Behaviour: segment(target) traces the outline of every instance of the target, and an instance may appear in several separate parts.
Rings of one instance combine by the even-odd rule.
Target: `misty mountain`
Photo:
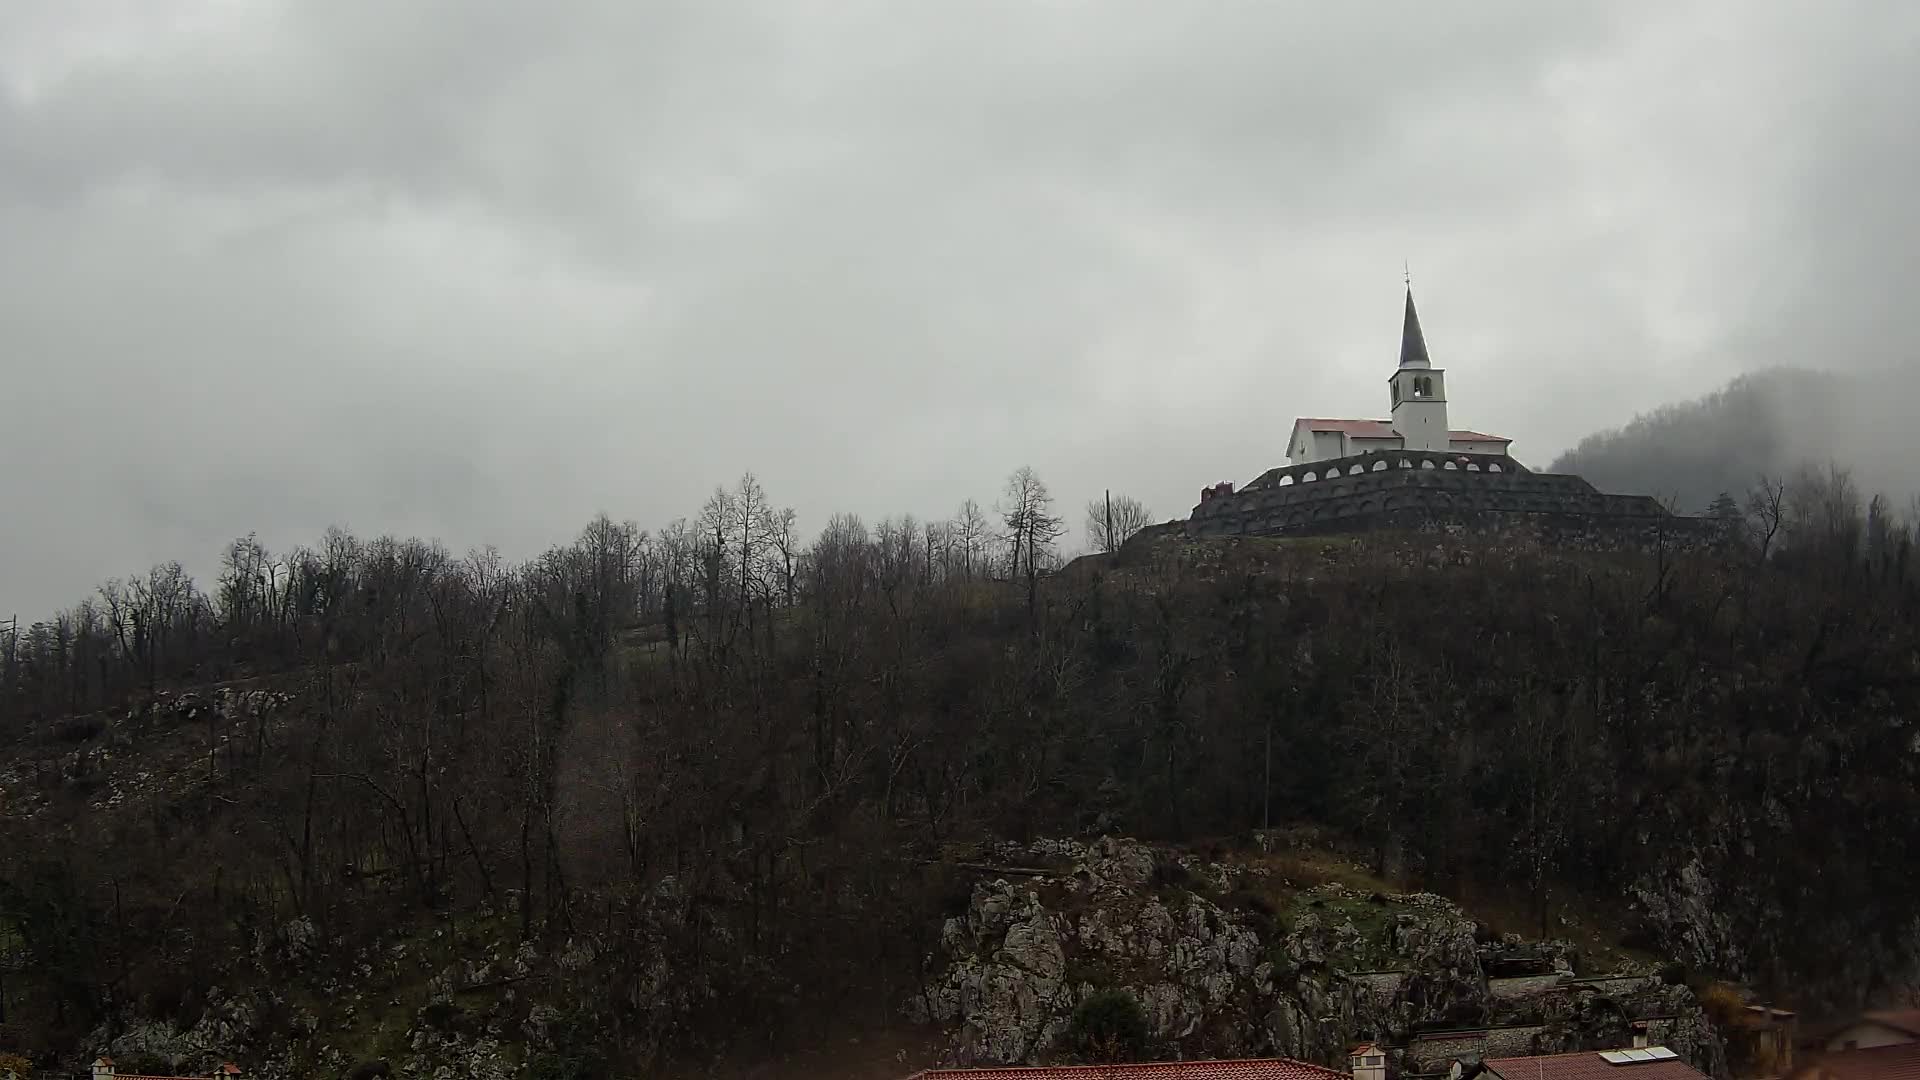
[[[1623,426],[1589,435],[1551,464],[1550,472],[1579,474],[1603,490],[1647,494],[1674,501],[1682,512],[1702,512],[1719,493],[1741,494],[1764,476],[1784,475],[1803,465],[1837,465],[1852,472],[1866,492],[1883,492],[1902,504],[1916,491],[1911,452],[1915,436],[1899,414],[1899,396],[1885,393],[1886,380],[1867,376],[1778,368],[1740,375],[1719,390],[1691,401],[1670,404],[1638,416]]]

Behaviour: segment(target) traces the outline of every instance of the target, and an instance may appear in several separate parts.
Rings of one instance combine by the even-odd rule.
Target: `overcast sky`
[[[1174,517],[1211,481],[1244,481],[1279,461],[1294,416],[1381,416],[1398,345],[1404,259],[1457,425],[1510,435],[1521,459],[1541,466],[1584,434],[1762,365],[1897,366],[1916,283],[1920,6],[1889,2],[1407,3],[901,0],[567,0],[9,0],[0,6],[0,407],[10,464],[0,475],[0,611],[33,619],[164,557],[206,573],[224,540],[254,529],[273,547],[314,540],[330,522],[530,555],[604,511],[651,526],[697,511],[708,491],[750,469],[813,530],[832,512],[946,514],[969,494],[990,503],[1007,471],[1031,463],[1071,509],[1110,485]]]

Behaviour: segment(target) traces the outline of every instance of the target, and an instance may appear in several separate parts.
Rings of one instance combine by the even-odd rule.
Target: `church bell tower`
[[[1406,296],[1401,353],[1398,367],[1389,380],[1392,399],[1391,423],[1405,449],[1447,451],[1450,447],[1450,441],[1443,370],[1432,366],[1409,286]]]

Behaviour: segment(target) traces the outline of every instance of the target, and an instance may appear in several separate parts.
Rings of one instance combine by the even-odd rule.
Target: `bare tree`
[[[924,579],[929,586],[943,581],[950,571],[952,548],[951,523],[931,520],[923,524],[923,554],[926,563]]]
[[[764,532],[768,544],[767,561],[770,577],[777,583],[784,607],[792,607],[795,601],[798,564],[801,543],[796,530],[796,513],[791,507],[767,511]]]
[[[986,516],[977,502],[970,498],[964,501],[952,524],[952,533],[956,550],[959,572],[964,580],[972,580],[979,567],[980,560],[988,535],[988,524]]]
[[[1086,509],[1086,530],[1090,545],[1095,552],[1108,553],[1118,551],[1128,539],[1151,523],[1151,513],[1139,500],[1127,495],[1109,496],[1088,502]]]
[[[1009,477],[1004,490],[1001,512],[1010,548],[1010,571],[1017,579],[1024,571],[1029,617],[1034,613],[1037,592],[1037,579],[1043,555],[1050,559],[1054,543],[1065,529],[1062,519],[1051,513],[1052,497],[1044,483],[1030,466],[1022,466]]]
[[[1784,539],[1792,554],[1813,566],[1844,575],[1854,567],[1860,556],[1865,523],[1859,488],[1849,471],[1831,463],[1823,470],[1807,464],[1796,471],[1787,492]]]
[[[1748,492],[1745,511],[1748,533],[1757,550],[1759,558],[1763,561],[1769,557],[1786,521],[1788,488],[1782,477],[1762,475]]]

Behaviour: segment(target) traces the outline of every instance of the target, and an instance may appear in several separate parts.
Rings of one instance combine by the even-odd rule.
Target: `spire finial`
[[[1403,277],[1409,291],[1411,278],[1410,271],[1410,261],[1403,261],[1404,274]]]

